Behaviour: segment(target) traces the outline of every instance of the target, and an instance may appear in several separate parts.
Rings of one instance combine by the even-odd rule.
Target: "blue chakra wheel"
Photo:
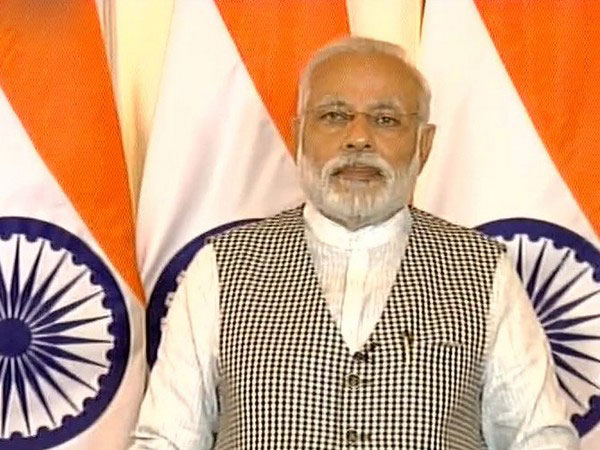
[[[578,234],[552,223],[532,219],[514,218],[487,223],[477,227],[481,231],[498,239],[506,245],[548,338],[556,367],[558,382],[568,398],[573,423],[582,437],[600,422],[600,251]]]
[[[43,449],[56,446],[73,438],[91,426],[105,410],[113,398],[122,380],[129,357],[130,327],[124,298],[114,278],[102,260],[79,238],[57,225],[29,218],[3,216],[0,220],[0,449]]]
[[[205,245],[208,238],[224,232],[232,228],[256,221],[258,219],[248,219],[232,222],[216,227],[196,237],[182,247],[171,259],[164,268],[155,284],[151,294],[146,313],[146,354],[148,363],[151,368],[156,360],[158,348],[160,343],[162,324],[179,283],[185,274],[185,270],[197,252]]]

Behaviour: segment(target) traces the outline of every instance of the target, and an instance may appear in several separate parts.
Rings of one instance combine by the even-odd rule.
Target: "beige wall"
[[[96,0],[105,38],[108,53],[111,63],[115,95],[120,118],[123,142],[134,207],[136,207],[143,168],[144,159],[158,93],[174,0]]]
[[[132,194],[132,202],[136,207],[146,149],[151,130],[170,25],[174,0],[96,0],[100,14],[112,67],[117,102],[122,128],[123,140]],[[354,34],[385,40],[402,45],[414,61],[418,47],[422,0],[346,0],[351,30]]]
[[[422,0],[346,0],[351,30],[353,34],[384,40],[403,46],[412,60],[416,61],[420,32]]]

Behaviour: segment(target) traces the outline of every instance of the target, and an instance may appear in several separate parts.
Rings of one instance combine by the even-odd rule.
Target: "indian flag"
[[[597,122],[600,112],[600,4],[594,0],[565,1],[559,0],[428,0],[425,5],[421,53],[421,67],[432,88],[432,121],[438,125],[433,151],[417,187],[414,203],[451,221],[478,228],[506,243],[540,320],[548,336],[560,385],[568,402],[574,424],[582,437],[585,449],[600,449],[600,227],[600,196],[598,192],[600,133]]]
[[[136,418],[145,375],[142,291],[136,269],[132,213],[119,129],[101,33],[94,1],[47,2],[6,0],[0,6],[0,449],[117,449],[126,447],[128,433]]]
[[[292,153],[292,120],[295,115],[296,89],[299,72],[314,51],[331,40],[348,33],[346,6],[343,0],[260,0],[175,1],[162,82],[142,180],[137,227],[137,251],[142,280],[149,302],[147,316],[147,351],[150,364],[154,361],[160,337],[160,325],[181,275],[194,255],[204,244],[207,237],[240,223],[272,214],[302,201]]]

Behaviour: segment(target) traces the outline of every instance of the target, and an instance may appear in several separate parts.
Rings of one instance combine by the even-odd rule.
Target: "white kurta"
[[[219,283],[214,248],[208,244],[197,255],[188,268],[168,314],[157,358],[134,436],[133,449],[211,449],[218,428],[217,387],[219,383],[217,364],[219,356]],[[557,384],[547,341],[524,289],[508,258],[502,255],[496,270],[490,307],[488,353],[482,400],[482,428],[485,441],[490,449],[579,449],[576,432],[568,420],[565,402]],[[304,210],[307,243],[329,308],[350,350],[357,351],[368,338],[380,317],[407,245],[411,227],[411,216],[406,207],[386,222],[351,232],[324,217],[308,203]]]

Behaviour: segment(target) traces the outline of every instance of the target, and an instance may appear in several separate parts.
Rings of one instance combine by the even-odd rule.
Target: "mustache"
[[[338,173],[345,168],[355,166],[364,166],[375,169],[378,171],[381,176],[388,180],[394,179],[394,171],[390,164],[377,154],[375,153],[370,153],[358,152],[356,153],[351,153],[343,154],[329,161],[322,167],[321,174],[322,178],[326,179]]]

